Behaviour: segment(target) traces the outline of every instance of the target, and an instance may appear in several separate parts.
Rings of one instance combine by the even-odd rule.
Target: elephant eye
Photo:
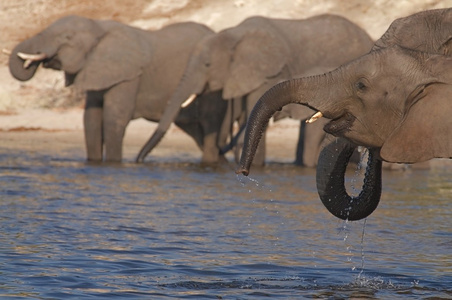
[[[364,82],[360,80],[355,84],[355,85],[358,90],[361,91],[365,91],[367,87],[366,86]]]

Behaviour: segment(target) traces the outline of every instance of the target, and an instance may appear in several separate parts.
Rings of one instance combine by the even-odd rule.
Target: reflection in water
[[[287,165],[271,165],[261,170],[253,170],[252,179],[235,175],[231,167],[202,168],[195,164],[153,162],[143,165],[130,164],[102,166],[46,157],[38,154],[1,154],[0,177],[1,186],[0,237],[0,296],[5,297],[54,298],[107,297],[118,296],[130,298],[243,298],[247,299],[276,298],[368,298],[375,299],[451,297],[452,267],[452,226],[452,188],[447,169],[417,170],[406,172],[385,172],[383,198],[375,213],[365,221],[343,222],[331,216],[318,199],[315,186],[315,170],[297,168]]]

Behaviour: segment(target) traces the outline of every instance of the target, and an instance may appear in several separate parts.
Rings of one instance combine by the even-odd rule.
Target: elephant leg
[[[306,122],[303,120],[301,120],[300,123],[298,139],[296,151],[296,156],[294,164],[298,166],[303,166],[303,161],[304,145],[304,138],[305,134]]]
[[[199,133],[202,131],[199,123],[188,123],[188,124],[176,121],[175,124],[187,134],[192,137],[199,149],[202,150],[204,141],[203,136],[203,135]]]
[[[234,99],[235,103],[233,110],[233,117],[235,122],[236,120],[238,129],[236,135],[240,135],[236,140],[238,141],[234,148],[234,153],[235,163],[239,163],[241,152],[243,146],[244,132],[245,127],[246,129],[247,115],[247,107],[246,98],[240,98]]]
[[[222,149],[228,145],[228,139],[231,138],[232,140],[232,133],[233,129],[232,126],[234,122],[233,115],[233,111],[235,103],[233,102],[236,100],[230,100],[228,101],[227,102],[227,108],[218,137],[218,144],[220,148],[221,149]]]
[[[205,134],[203,126],[199,123],[190,123],[188,124],[175,122],[176,125],[186,133],[193,138],[195,142],[198,147],[202,152],[202,156],[201,163],[206,164],[210,164],[215,163],[219,161],[219,149],[217,145],[218,139],[218,133],[213,132],[210,134]]]
[[[126,127],[132,118],[135,107],[136,96],[139,83],[139,77],[133,80],[124,82],[114,86],[105,93],[104,99],[103,122],[103,133],[105,148],[105,161],[114,162],[120,162],[122,158],[122,145]]]
[[[103,96],[101,92],[86,92],[86,100],[83,120],[84,124],[85,143],[87,152],[87,161],[102,161],[103,146],[102,122],[103,124]]]
[[[320,152],[321,146],[323,141],[325,137],[325,133],[323,130],[324,124],[328,121],[327,118],[311,124],[306,124],[305,129],[304,135],[303,154],[302,161],[303,159],[303,166],[312,168],[316,166]]]
[[[204,164],[212,164],[217,163],[219,162],[220,152],[218,146],[218,132],[211,132],[213,133],[206,134],[204,137],[204,142],[203,153],[201,162]]]
[[[200,123],[190,123],[188,124],[176,122],[174,123],[186,133],[193,138],[196,144],[202,152],[202,163],[216,163],[219,158],[219,149],[217,145],[218,137],[218,132],[213,132],[206,134],[204,126]]]
[[[208,94],[200,99],[199,113],[201,116],[200,120],[203,134],[203,150],[202,163],[209,164],[218,163],[224,155],[220,153],[220,147],[224,141],[220,135],[222,134],[223,126],[226,121],[226,118],[232,116],[227,116],[228,110],[228,102],[222,99],[222,95],[221,91],[217,91]]]

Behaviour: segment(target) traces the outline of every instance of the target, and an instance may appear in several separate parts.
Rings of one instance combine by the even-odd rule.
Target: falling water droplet
[[[364,261],[365,263],[364,257],[365,259],[364,252],[364,242],[365,230],[367,219],[364,219],[363,227],[362,231],[361,240],[361,270],[358,276],[359,277],[361,276],[364,271]]]

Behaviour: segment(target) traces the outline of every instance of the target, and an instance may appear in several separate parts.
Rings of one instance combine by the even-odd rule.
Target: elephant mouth
[[[38,53],[36,54],[19,52],[17,55],[23,62],[23,67],[24,69],[28,69],[31,65],[38,65],[42,63],[43,67],[48,68],[56,69],[57,70],[61,70],[62,65],[60,60],[58,59],[57,55],[51,56],[49,56],[44,53]]]
[[[357,118],[348,112],[346,112],[346,113],[337,118],[333,119],[324,126],[324,131],[335,136],[345,136],[346,133],[349,132],[352,125],[356,119]]]
[[[60,60],[59,61],[58,56],[54,56],[52,57],[51,57],[42,61],[43,65],[43,67],[52,69],[57,70],[61,70],[62,68],[62,64]]]

